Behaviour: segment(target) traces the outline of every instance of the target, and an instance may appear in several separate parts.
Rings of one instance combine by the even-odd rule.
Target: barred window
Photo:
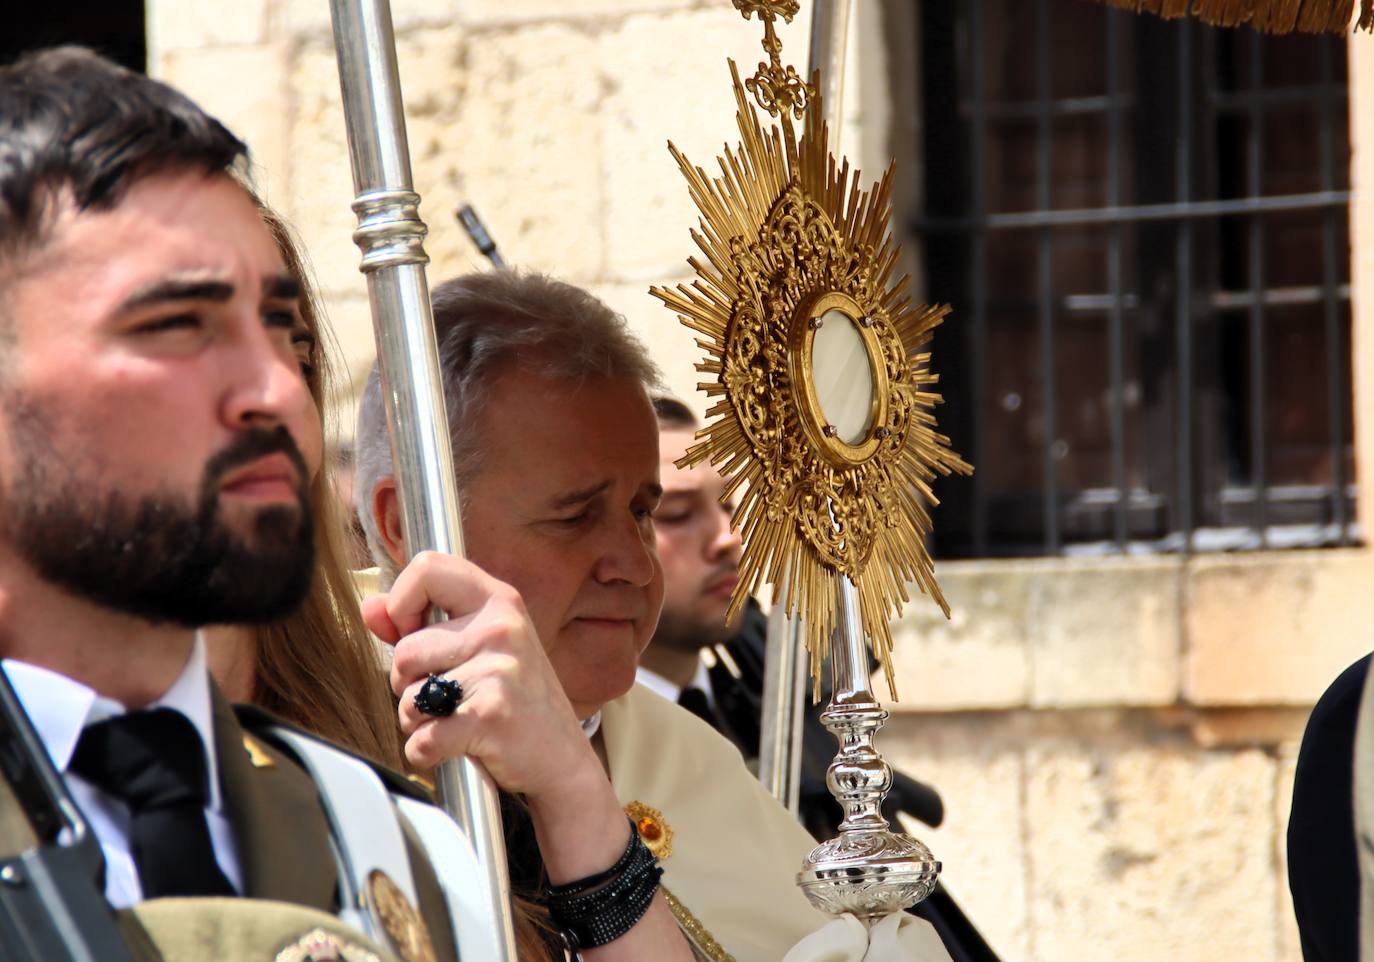
[[[1077,0],[962,0],[921,4],[924,209],[912,226],[922,246],[930,300],[954,305],[934,347],[946,401],[940,423],[977,470],[972,480],[944,483],[935,548],[944,557],[1253,549],[1348,544],[1354,541],[1348,213],[1349,187],[1346,49],[1342,37],[1267,37],[1250,30],[1217,30],[1187,19],[1167,22]]]

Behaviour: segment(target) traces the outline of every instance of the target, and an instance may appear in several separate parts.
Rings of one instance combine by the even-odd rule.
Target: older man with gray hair
[[[651,517],[659,499],[658,430],[648,391],[659,381],[654,365],[617,315],[588,293],[545,276],[498,271],[461,277],[434,289],[434,311],[468,557],[485,575],[518,592],[550,665],[602,763],[604,779],[663,866],[665,897],[699,958],[778,962],[797,941],[827,922],[798,891],[793,880],[812,841],[749,773],[734,746],[692,715],[634,683],[637,659],[654,632],[664,591]],[[477,618],[461,644],[416,644],[392,673],[413,760],[424,765],[465,752],[480,759],[505,790],[526,790],[503,779],[501,761],[470,717],[495,671],[511,667],[508,653],[489,650]],[[357,509],[386,585],[406,557],[379,380],[375,369],[364,393],[358,428]],[[426,719],[405,703],[430,672],[458,681],[466,694],[451,719]],[[511,684],[500,709],[490,691],[486,717],[495,725],[502,710],[534,730],[552,718],[519,718],[522,712],[549,713],[549,704],[530,702]],[[604,815],[583,810],[571,796],[555,808],[599,831]],[[926,931],[922,958],[948,959],[935,934]]]

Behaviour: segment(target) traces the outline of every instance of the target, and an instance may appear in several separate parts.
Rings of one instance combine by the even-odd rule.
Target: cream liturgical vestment
[[[669,854],[662,859],[663,882],[682,925],[704,957],[749,962],[819,962],[823,960],[878,959],[862,952],[862,926],[858,926],[859,955],[853,949],[856,933],[813,908],[795,884],[795,878],[814,841],[748,771],[737,749],[700,719],[638,684],[629,693],[603,706],[601,726],[612,785],[633,815],[641,806],[661,813]],[[900,920],[905,942],[919,950],[883,957],[883,962],[948,962],[948,956],[935,933],[925,921],[909,916]],[[838,937],[842,928],[849,938],[815,937],[822,928]]]

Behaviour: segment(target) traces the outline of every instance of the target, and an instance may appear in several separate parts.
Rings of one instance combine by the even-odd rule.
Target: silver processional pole
[[[422,242],[428,230],[418,214],[419,195],[414,191],[388,0],[331,0],[331,12],[356,198],[352,206],[359,220],[354,239],[362,253],[361,270],[366,274],[407,552],[434,550],[461,556],[463,551],[456,484],[425,267],[428,261]],[[496,923],[489,943],[498,951],[493,962],[517,962],[508,896],[509,878],[496,786],[478,763],[466,758],[442,763],[435,774],[441,804],[458,821],[474,846],[491,904],[487,916]]]
[[[759,768],[759,777],[767,789],[794,815],[799,815],[799,793],[803,719],[806,696],[806,660],[804,634],[797,619],[785,617],[781,603],[775,603],[767,630]],[[839,157],[848,31],[853,0],[815,0],[812,14],[808,77],[819,75],[822,117],[829,129],[829,151]]]

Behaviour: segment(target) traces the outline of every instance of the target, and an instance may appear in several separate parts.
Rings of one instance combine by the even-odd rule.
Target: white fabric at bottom
[[[785,955],[783,962],[948,962],[950,956],[932,926],[924,920],[906,913],[895,913],[882,919],[868,930],[854,915],[843,915],[800,941]]]
[[[418,903],[408,852],[390,795],[381,779],[367,764],[309,736],[284,727],[276,727],[273,733],[291,748],[314,780],[331,826],[341,889],[340,920],[384,943],[387,935],[379,930],[376,914],[365,910],[372,873],[379,870],[395,883],[412,906]]]

